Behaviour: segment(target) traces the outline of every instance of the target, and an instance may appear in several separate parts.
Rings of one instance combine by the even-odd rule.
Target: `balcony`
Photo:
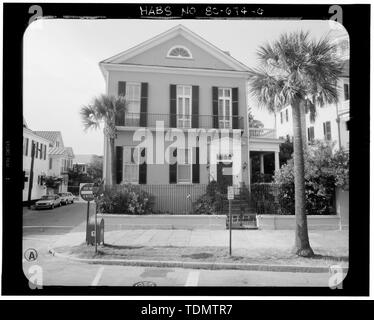
[[[257,128],[249,128],[249,138],[253,138],[268,139],[276,139],[276,131],[275,129]]]
[[[240,116],[226,116],[204,115],[189,115],[167,114],[139,113],[126,113],[123,119],[117,119],[116,126],[127,128],[136,128],[141,127],[156,128],[156,121],[162,121],[165,128],[179,128],[183,129],[196,128],[202,128],[209,129],[213,128],[222,129],[244,129],[244,117]]]

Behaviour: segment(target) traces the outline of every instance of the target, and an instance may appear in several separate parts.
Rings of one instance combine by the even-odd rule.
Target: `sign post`
[[[234,189],[232,186],[228,186],[227,192],[227,196],[229,203],[229,253],[230,257],[232,253],[232,217],[231,202],[234,198]]]
[[[82,186],[80,190],[80,195],[83,200],[87,201],[87,208],[86,227],[86,244],[88,244],[88,233],[89,215],[90,201],[94,200],[93,188],[93,184],[91,183],[87,183]],[[96,237],[96,227],[95,229],[95,239]]]

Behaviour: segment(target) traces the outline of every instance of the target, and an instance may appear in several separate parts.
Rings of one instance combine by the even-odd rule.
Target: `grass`
[[[58,252],[68,254],[78,258],[114,259],[137,260],[179,261],[188,262],[211,262],[265,264],[270,265],[295,265],[318,266],[328,266],[338,264],[344,267],[348,267],[348,255],[339,251],[315,250],[316,255],[311,258],[303,258],[291,253],[291,250],[267,249],[257,250],[237,249],[233,248],[232,256],[229,255],[228,248],[224,247],[188,247],[166,246],[124,246],[108,245],[98,246],[98,252],[95,254],[94,246],[81,245],[72,247],[62,247],[57,249]]]

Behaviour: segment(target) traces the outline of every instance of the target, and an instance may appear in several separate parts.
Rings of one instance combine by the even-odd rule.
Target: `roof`
[[[63,155],[70,156],[74,157],[73,149],[70,147],[53,147],[49,149],[49,155]]]
[[[155,46],[160,44],[176,36],[177,35],[181,35],[194,42],[194,44],[200,47],[231,67],[235,71],[247,71],[250,69],[248,67],[234,58],[225,51],[222,50],[212,44],[189,29],[182,25],[178,25],[152,38],[116,55],[104,60],[100,62],[100,67],[104,64],[126,64],[120,61],[123,61],[129,59],[137,55],[150,49]]]
[[[59,131],[34,131],[34,133],[52,142],[55,142],[57,140],[58,136],[61,136],[61,132]]]
[[[74,157],[74,153],[72,148],[70,147],[66,147],[63,149],[65,149],[69,156]]]
[[[49,155],[62,155],[66,154],[66,151],[64,147],[53,147],[49,149]]]
[[[23,127],[28,128],[25,118],[23,116]]]

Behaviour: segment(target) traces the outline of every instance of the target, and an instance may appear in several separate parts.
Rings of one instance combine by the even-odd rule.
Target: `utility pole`
[[[30,174],[29,181],[28,198],[28,207],[31,208],[31,198],[33,183],[33,172],[34,164],[35,148],[35,144],[32,140],[31,155],[31,161]]]

